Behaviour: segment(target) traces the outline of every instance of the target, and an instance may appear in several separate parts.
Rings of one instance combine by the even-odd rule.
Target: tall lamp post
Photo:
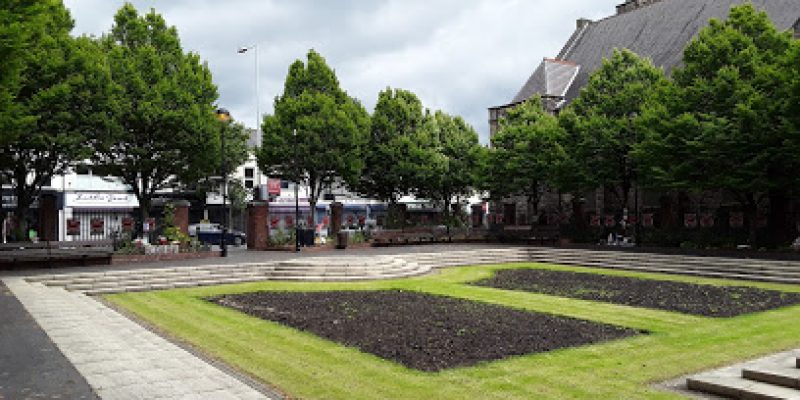
[[[223,180],[222,192],[223,198],[223,210],[221,237],[220,241],[221,255],[223,257],[227,257],[227,249],[226,238],[228,229],[227,228],[227,215],[226,211],[227,207],[227,191],[228,181],[227,162],[225,154],[225,129],[224,124],[230,121],[231,117],[229,111],[224,108],[220,108],[215,111],[217,120],[223,123],[220,137],[221,143],[221,150],[220,157]]]
[[[258,44],[239,48],[237,51],[238,54],[244,54],[252,50],[254,54],[254,66],[255,98],[256,115],[255,116],[256,138],[256,146],[261,146],[262,142],[260,127],[261,123],[260,118],[261,118],[260,113],[259,80],[259,63]],[[259,173],[254,175],[258,184],[261,184],[260,179],[261,174]]]
[[[294,150],[294,154],[293,156],[296,176],[295,179],[294,191],[295,201],[295,251],[300,253],[300,240],[299,233],[300,235],[299,222],[299,189],[298,191],[300,177],[299,176],[299,172],[297,166],[297,130],[293,128]]]

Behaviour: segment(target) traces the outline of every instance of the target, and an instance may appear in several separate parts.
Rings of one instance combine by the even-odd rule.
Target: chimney
[[[584,28],[592,23],[593,21],[589,19],[583,18],[579,19],[578,19],[576,23],[577,27],[579,30]],[[800,24],[800,21],[798,21],[799,22]]]
[[[644,7],[662,0],[626,0],[625,2],[616,6],[617,14],[618,15],[633,11]]]

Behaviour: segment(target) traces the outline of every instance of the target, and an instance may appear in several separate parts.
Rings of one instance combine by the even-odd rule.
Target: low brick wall
[[[159,254],[137,255],[113,255],[111,261],[112,265],[135,263],[145,263],[159,261],[173,261],[197,259],[220,257],[220,251],[208,251],[206,252],[183,253],[169,254]]]

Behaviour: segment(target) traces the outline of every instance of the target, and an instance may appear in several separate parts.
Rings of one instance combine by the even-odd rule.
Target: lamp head
[[[227,109],[223,108],[218,108],[215,112],[217,120],[221,121],[222,122],[228,122],[231,118],[230,113]]]

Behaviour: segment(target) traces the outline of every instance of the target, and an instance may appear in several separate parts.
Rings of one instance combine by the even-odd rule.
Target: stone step
[[[224,276],[188,276],[166,277],[155,277],[148,279],[134,280],[122,279],[91,283],[67,284],[65,288],[71,291],[77,290],[104,289],[109,288],[132,287],[154,286],[181,285],[178,287],[188,287],[195,283],[202,282],[220,282],[224,281],[229,282],[235,279],[246,281],[254,281],[267,279],[268,275],[263,273],[255,272],[241,272]]]
[[[742,377],[746,379],[793,389],[800,389],[800,370],[795,365],[787,367],[782,367],[778,366],[770,367],[746,368],[742,370]]]
[[[604,251],[595,251],[560,249],[531,249],[530,254],[535,255],[545,254],[550,255],[575,256],[597,259],[636,260],[646,260],[661,261],[673,263],[690,264],[704,264],[711,263],[719,265],[740,265],[744,264],[751,265],[762,265],[768,267],[777,267],[800,268],[800,262],[794,261],[770,260],[725,258],[719,257],[707,257],[672,255],[657,254],[651,253],[635,253]]]
[[[544,257],[533,260],[538,262],[557,263],[593,267],[602,267],[623,268],[628,269],[633,268],[637,269],[648,268],[663,270],[667,270],[679,272],[684,271],[692,271],[699,272],[706,271],[715,276],[721,276],[713,273],[729,274],[740,276],[754,275],[764,277],[788,278],[790,282],[793,279],[800,279],[800,271],[776,271],[763,269],[731,268],[712,266],[690,266],[647,262],[635,263],[626,263],[619,261],[602,261],[585,259],[543,258]]]
[[[723,376],[711,374],[704,374],[687,379],[687,387],[691,390],[736,399],[759,400],[800,400],[800,391],[797,390],[750,380],[739,377]]]
[[[763,275],[769,275],[800,278],[800,269],[796,270],[786,270],[784,269],[776,270],[764,268],[752,268],[734,267],[718,266],[710,264],[704,265],[685,265],[670,263],[663,263],[647,261],[637,262],[626,262],[623,260],[593,260],[581,258],[569,258],[553,257],[551,258],[540,258],[537,260],[558,263],[564,263],[577,265],[596,266],[607,265],[611,263],[618,265],[654,266],[659,267],[676,269],[699,270],[717,271],[718,272],[751,273]]]

